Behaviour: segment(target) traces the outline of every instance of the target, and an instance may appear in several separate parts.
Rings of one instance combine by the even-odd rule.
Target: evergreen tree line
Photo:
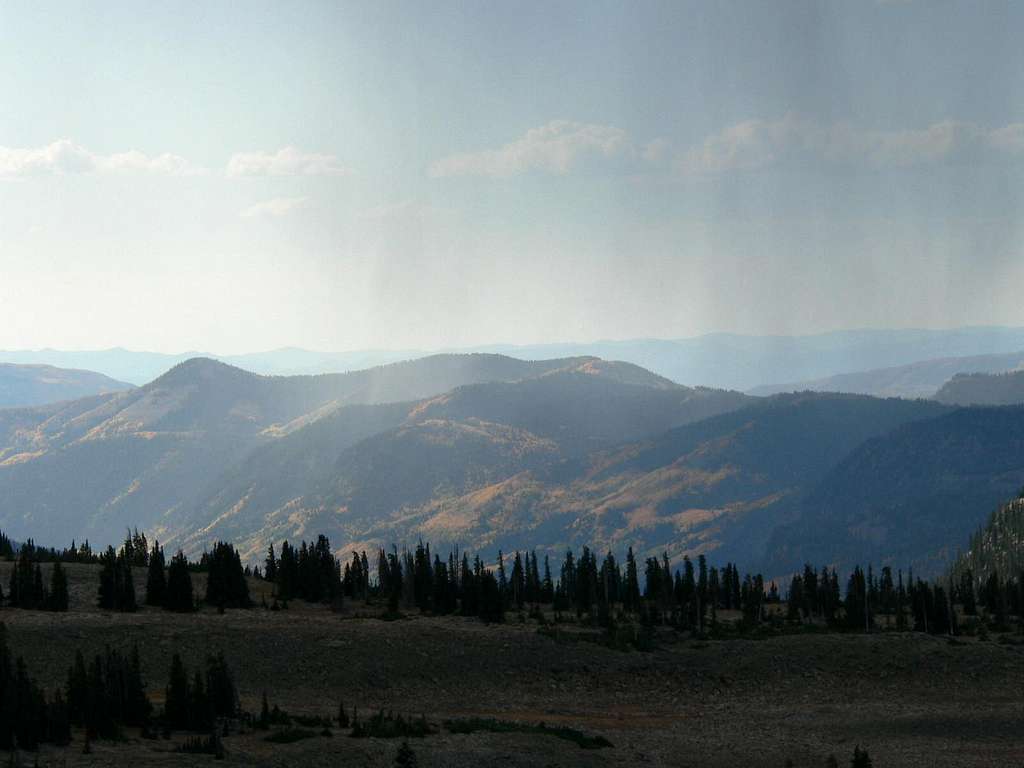
[[[99,578],[98,606],[107,610],[135,611],[137,606],[132,567],[144,562],[147,573],[145,588],[145,604],[178,612],[188,612],[196,609],[191,573],[196,570],[180,550],[167,565],[164,549],[156,542],[143,558],[136,547],[134,551],[126,544],[116,553],[111,546],[99,559],[101,567]],[[245,608],[251,605],[245,570],[242,566],[240,556],[233,546],[224,542],[216,542],[212,552],[204,552],[199,569],[207,573],[205,603],[220,608]]]
[[[282,543],[279,557],[275,555],[274,546],[270,545],[265,563],[263,578],[275,584],[277,597],[281,600],[300,599],[310,602],[324,602],[339,605],[343,594],[340,564],[332,552],[328,538],[319,534],[316,543],[303,541],[297,549],[286,541]]]
[[[102,553],[96,554],[87,540],[81,544],[72,541],[70,547],[62,549],[39,547],[32,538],[17,546],[0,530],[0,559],[13,560],[24,552],[32,562],[45,563],[53,562],[95,564],[99,562]],[[146,566],[147,541],[144,534],[135,529],[127,531],[125,540],[122,546],[133,565]]]
[[[133,568],[146,567],[145,604],[181,612],[196,610],[191,573],[200,571],[208,573],[204,602],[221,609],[251,606],[247,577],[254,576],[272,582],[278,600],[300,599],[339,606],[342,599],[386,601],[390,611],[414,607],[423,612],[481,617],[484,621],[502,621],[506,612],[547,605],[608,626],[620,611],[648,625],[661,624],[702,632],[717,621],[718,611],[741,611],[744,626],[757,625],[766,619],[765,607],[781,601],[778,586],[757,574],[742,574],[735,563],[710,567],[703,554],[674,568],[667,555],[647,558],[641,566],[630,547],[623,565],[610,551],[601,559],[587,546],[577,555],[568,549],[554,579],[549,557],[540,560],[535,551],[517,552],[508,560],[500,549],[493,567],[456,549],[443,557],[421,541],[414,550],[378,550],[374,575],[366,552],[356,553],[343,566],[333,554],[326,535],[296,547],[284,541],[278,556],[271,544],[262,570],[243,567],[239,553],[228,542],[218,542],[195,563],[179,551],[168,563],[158,541],[150,546],[144,533],[129,530],[119,551],[109,547],[94,559],[100,566],[97,602],[105,610],[136,611],[137,604]],[[1024,617],[1024,572],[1007,579],[998,568],[987,569],[983,580],[962,559],[945,584],[928,582],[885,566],[877,577],[872,569],[853,568],[842,595],[838,571],[808,565],[790,580],[785,617],[792,623],[821,623],[837,629],[870,630],[879,626],[941,634],[959,632],[959,614],[974,617],[984,613],[998,629],[1009,626],[1012,617]],[[0,587],[0,605],[39,610],[68,610],[68,584],[62,561],[82,562],[92,558],[88,543],[59,552],[37,547],[30,539],[18,549],[6,597]],[[1008,520],[1024,508],[1023,497],[1001,509]],[[49,578],[44,580],[41,563],[53,562]],[[11,542],[0,533],[0,544]]]
[[[30,551],[23,548],[19,553],[11,573],[6,600],[9,607],[34,610],[67,611],[69,603],[69,596],[67,576],[59,561],[53,561],[49,579],[44,579],[40,563],[31,561]],[[0,606],[4,601],[4,592],[0,586]]]
[[[8,644],[5,626],[0,622],[0,750],[35,750],[42,742],[60,746],[70,743],[72,726],[83,729],[86,740],[116,740],[122,738],[124,727],[139,728],[144,736],[152,735],[154,726],[160,726],[166,735],[175,730],[212,732],[220,719],[239,717],[240,712],[238,695],[233,676],[222,653],[207,657],[205,673],[198,669],[190,676],[178,653],[172,657],[163,711],[154,718],[153,707],[147,695],[137,647],[126,655],[108,648],[88,662],[79,650],[68,672],[66,686],[56,689],[49,698],[29,674],[24,660],[19,656],[15,661]]]

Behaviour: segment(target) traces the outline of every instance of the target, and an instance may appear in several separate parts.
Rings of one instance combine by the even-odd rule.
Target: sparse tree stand
[[[187,560],[180,550],[172,559],[169,567],[164,606],[168,610],[180,612],[189,612],[195,609],[192,583]]]
[[[866,749],[862,749],[859,745],[855,748],[851,764],[851,768],[872,768],[872,762]]]
[[[101,569],[99,579],[98,604],[100,608],[125,612],[133,612],[137,608],[131,563],[124,550],[119,553],[114,552],[113,547],[108,547],[104,555],[100,557]]]

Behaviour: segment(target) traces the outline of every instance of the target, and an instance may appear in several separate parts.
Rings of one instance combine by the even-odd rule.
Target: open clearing
[[[1016,766],[1024,760],[1024,644],[889,633],[871,635],[809,634],[701,642],[664,635],[653,653],[620,652],[591,643],[557,643],[512,613],[504,626],[487,626],[473,619],[417,616],[391,622],[356,616],[363,608],[350,601],[342,613],[294,601],[288,610],[203,611],[185,616],[147,608],[130,615],[93,610],[96,567],[69,565],[73,608],[66,614],[2,610],[13,652],[24,656],[32,674],[49,689],[63,684],[75,648],[92,655],[106,645],[126,649],[137,642],[151,699],[160,708],[171,656],[177,650],[191,670],[210,653],[223,650],[235,675],[244,708],[258,713],[261,693],[292,714],[334,716],[340,699],[365,717],[382,707],[439,724],[449,718],[488,717],[531,724],[564,725],[611,741],[612,748],[582,749],[573,742],[538,733],[441,733],[410,741],[420,766],[774,766],[822,766],[831,752],[846,766],[856,744],[867,747],[876,766]],[[332,733],[288,744],[266,744],[264,732],[233,733],[224,739],[228,766],[390,766],[399,741],[352,738],[336,727]],[[83,755],[81,734],[67,750],[43,749],[38,764],[75,766],[174,765],[214,762],[212,756],[177,753],[184,734],[149,741],[129,732],[125,743],[94,743],[91,755]],[[1,563],[0,583],[8,583],[10,564]],[[252,582],[256,601],[268,585]],[[200,594],[202,575],[194,577]]]

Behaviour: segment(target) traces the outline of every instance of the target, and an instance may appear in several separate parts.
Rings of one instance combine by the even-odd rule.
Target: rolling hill
[[[0,408],[26,407],[42,405],[131,389],[131,385],[91,371],[59,368],[47,365],[21,365],[0,363]]]
[[[550,551],[584,544],[621,549],[630,544],[647,554],[708,552],[749,562],[761,556],[763,542],[774,527],[792,518],[796,501],[858,444],[910,420],[934,416],[947,410],[932,403],[833,395],[810,395],[775,398],[694,421],[713,401],[727,396],[713,391],[624,391],[593,375],[565,372],[518,383],[467,387],[413,406],[401,425],[354,443],[330,438],[347,433],[324,420],[258,452],[211,488],[211,496],[190,515],[176,540],[197,551],[219,536],[233,539],[253,558],[269,544],[310,531],[326,532],[338,545],[359,547],[422,539],[484,550],[533,546]],[[650,425],[638,417],[644,414],[631,400],[645,403]]]
[[[295,535],[290,522],[318,515],[322,501],[340,492],[347,500],[331,502],[350,510],[364,528],[410,505],[427,504],[442,496],[473,491],[527,470],[547,471],[584,456],[586,452],[736,409],[753,401],[739,393],[682,387],[628,364],[590,360],[515,383],[503,382],[463,386],[437,397],[403,405],[362,409],[344,408],[261,449],[212,483],[210,498],[198,506],[183,530],[190,547],[198,548],[216,536],[249,541],[254,552],[277,538]],[[340,540],[361,534],[359,526],[338,529],[339,521],[322,521]]]
[[[701,400],[690,408],[696,417],[709,414],[705,403],[720,397],[719,411],[745,404],[746,396],[686,389],[633,366],[582,358],[531,362],[484,354],[476,355],[442,355],[345,374],[291,377],[263,377],[208,359],[187,360],[145,387],[41,408],[0,411],[0,526],[15,536],[30,535],[41,541],[61,541],[72,533],[101,543],[118,539],[126,526],[135,525],[160,533],[174,528],[184,511],[193,509],[195,496],[260,447],[287,441],[289,434],[301,432],[315,451],[318,421],[331,418],[330,442],[334,450],[401,424],[416,402],[472,384],[512,382],[564,373],[625,391],[647,393],[659,404],[662,398]],[[403,409],[384,405],[407,401]]]
[[[882,397],[931,398],[953,377],[965,373],[1002,373],[1016,369],[1024,365],[1024,353],[1016,352],[1008,354],[940,358],[912,363],[904,365],[836,375],[824,378],[785,384],[758,386],[748,392],[753,395],[760,396],[801,391],[819,391],[863,394]]]

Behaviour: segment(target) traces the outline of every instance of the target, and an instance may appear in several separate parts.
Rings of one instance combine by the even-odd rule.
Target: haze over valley
[[[0,1],[0,764],[12,768],[178,767],[214,763],[247,768],[625,768],[1001,768],[1024,765],[1024,304],[1024,4],[1003,0],[474,1]]]

